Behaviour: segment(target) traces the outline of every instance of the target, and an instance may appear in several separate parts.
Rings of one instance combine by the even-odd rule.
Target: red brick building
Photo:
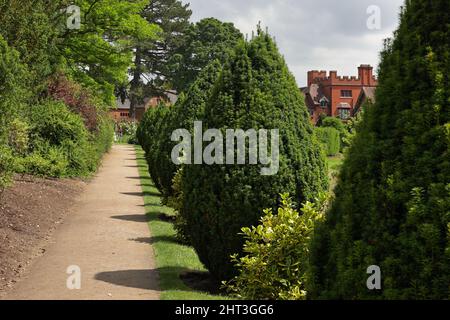
[[[308,71],[308,87],[300,89],[305,94],[306,104],[310,113],[312,122],[316,124],[319,119],[321,114],[325,114],[328,116],[338,117],[343,120],[347,120],[351,117],[355,115],[361,104],[368,100],[374,100],[374,93],[378,83],[377,79],[373,74],[373,67],[369,65],[361,65],[358,69],[358,77],[338,76],[336,71],[330,71],[329,75],[324,71]]]
[[[170,92],[167,97],[159,97],[145,98],[143,104],[136,106],[136,121],[141,121],[143,117],[145,112],[150,108],[155,108],[159,103],[164,102],[171,104],[174,104],[177,100],[177,96],[175,92]],[[130,108],[131,103],[129,99],[126,99],[123,103],[119,98],[117,101],[117,105],[115,109],[110,109],[110,114],[113,119],[117,122],[133,120],[131,119]]]

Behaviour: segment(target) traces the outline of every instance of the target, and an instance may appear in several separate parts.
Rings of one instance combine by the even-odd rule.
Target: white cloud
[[[250,36],[259,21],[268,28],[271,35],[275,36],[281,52],[285,57],[290,69],[294,74],[300,86],[306,85],[306,71],[315,69],[336,70],[342,75],[356,75],[359,64],[367,63],[377,67],[383,39],[391,35],[397,26],[399,9],[404,0],[343,0],[339,1],[331,0],[184,0],[190,2],[193,13],[192,21],[198,21],[203,18],[212,17],[228,22],[233,22],[242,33]],[[368,30],[366,22],[369,17],[366,11],[370,5],[378,5],[381,10],[381,30]]]

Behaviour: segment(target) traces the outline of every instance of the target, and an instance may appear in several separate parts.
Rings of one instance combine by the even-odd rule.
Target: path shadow
[[[122,167],[133,168],[146,168],[146,166],[140,165],[127,165]]]
[[[130,239],[128,240],[144,244],[153,244],[159,242],[172,243],[179,244],[175,237],[167,236],[157,236],[153,237],[142,237]]]
[[[132,214],[128,215],[123,215],[111,216],[112,219],[116,219],[120,220],[136,222],[144,222],[146,223],[151,221],[151,218],[144,214]]]
[[[149,177],[142,177],[142,178],[138,176],[134,176],[136,177],[126,177],[126,179],[130,179],[139,180],[143,179],[141,180],[146,180],[151,181],[151,178]]]
[[[195,291],[200,291],[212,294],[220,293],[220,284],[212,278],[208,272],[201,272],[179,267],[162,267],[164,268],[141,270],[125,270],[109,271],[97,273],[94,277],[97,280],[120,286],[149,290],[172,290]],[[176,281],[163,281],[163,287],[159,288],[159,277],[166,278],[176,277],[178,275],[185,286],[180,286],[180,283]]]
[[[128,270],[110,271],[98,273],[93,277],[97,280],[120,286],[142,289],[147,290],[159,290],[158,280],[159,276],[158,271],[154,269],[147,270]]]
[[[162,194],[155,192],[146,191],[144,192],[121,192],[121,194],[131,196],[136,196],[140,197],[147,196],[159,196]]]

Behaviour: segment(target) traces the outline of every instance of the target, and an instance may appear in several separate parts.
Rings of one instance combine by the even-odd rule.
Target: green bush
[[[167,205],[173,208],[177,212],[176,216],[174,226],[176,233],[176,237],[178,242],[186,245],[191,245],[191,241],[188,234],[187,227],[187,222],[184,218],[180,213],[182,209],[184,199],[182,183],[183,183],[183,168],[180,168],[174,176],[172,188],[173,188],[173,195],[169,197],[168,196]]]
[[[207,101],[211,94],[214,85],[220,73],[221,65],[218,61],[214,61],[202,71],[185,96],[181,96],[173,107],[169,108],[169,111],[165,117],[160,119],[163,121],[159,127],[152,150],[148,156],[150,169],[153,172],[161,187],[161,191],[165,199],[173,195],[172,181],[179,167],[171,160],[172,150],[178,143],[170,140],[173,132],[178,129],[186,129],[193,134],[194,121],[202,120],[205,106]]]
[[[315,223],[323,218],[327,202],[327,196],[320,196],[315,203],[306,202],[302,207],[299,212],[294,209],[292,201],[287,195],[283,195],[281,206],[274,215],[272,209],[265,210],[260,224],[256,227],[241,229],[246,240],[243,250],[245,256],[241,257],[235,255],[232,260],[239,270],[239,275],[225,285],[230,293],[240,299],[253,300],[304,300],[306,296],[306,285],[309,267],[309,243],[314,230]]]
[[[66,158],[68,162],[68,166],[65,172],[68,176],[86,176],[96,170],[98,160],[95,148],[90,141],[90,135],[85,126],[82,119],[79,115],[72,113],[67,106],[59,102],[49,101],[43,104],[33,107],[30,119],[32,124],[31,131],[32,141],[32,153],[38,154],[45,159],[51,161],[56,160],[48,158],[52,152],[54,155],[56,151],[51,150],[56,147],[63,155],[58,159]],[[39,162],[38,167],[44,163]]]
[[[8,46],[8,45],[0,35],[0,144],[2,143],[6,144],[8,142],[7,131],[12,120],[18,116],[24,108],[26,102],[30,95],[30,91],[26,88],[27,80],[29,75],[27,69],[20,61],[18,52]]]
[[[319,127],[315,129],[317,137],[324,147],[326,152],[327,156],[334,156],[338,154],[340,150],[340,136],[339,131],[334,128],[330,127]]]
[[[362,121],[344,162],[336,190],[336,199],[326,217],[325,222],[318,225],[312,246],[313,283],[308,291],[311,298],[346,299],[450,299],[450,249],[448,228],[450,221],[450,118],[449,107],[450,91],[449,76],[450,28],[443,21],[450,21],[449,0],[426,1],[422,0],[407,1],[400,19],[400,27],[395,33],[395,39],[386,41],[379,72],[379,84],[374,105],[366,109]],[[367,269],[372,264],[381,268],[382,290],[368,290],[366,283],[368,278]]]
[[[184,203],[181,213],[187,224],[189,237],[201,260],[217,280],[227,280],[233,277],[236,271],[229,258],[234,253],[241,253],[243,240],[238,234],[242,227],[256,225],[264,208],[276,208],[280,200],[278,196],[282,193],[291,193],[297,203],[314,199],[318,193],[327,190],[328,184],[326,165],[322,150],[314,135],[307,110],[303,99],[292,76],[271,37],[258,30],[258,36],[250,43],[241,43],[232,58],[226,63],[206,105],[203,124],[204,128],[218,128],[224,133],[226,129],[268,129],[279,129],[280,137],[280,160],[278,173],[270,176],[261,175],[262,165],[184,165],[183,188]]]
[[[18,173],[27,174],[44,177],[49,177],[58,178],[66,176],[69,165],[69,163],[63,151],[59,148],[51,147],[45,152],[47,154],[33,153],[25,157],[16,159],[16,172]]]
[[[14,158],[11,149],[5,146],[0,145],[0,197],[6,187],[10,186],[11,182],[12,184],[12,179],[14,171]]]
[[[97,131],[91,139],[95,147],[96,153],[97,163],[99,163],[103,155],[111,149],[113,141],[114,135],[114,122],[109,116],[105,115],[100,115],[99,120],[99,127]]]
[[[21,156],[25,155],[28,150],[29,146],[29,125],[25,122],[18,119],[14,119],[10,124],[8,130],[8,144],[12,149],[16,155]]]

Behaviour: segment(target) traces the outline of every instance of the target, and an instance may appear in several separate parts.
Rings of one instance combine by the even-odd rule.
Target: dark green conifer
[[[203,129],[220,129],[225,139],[225,129],[241,129],[245,131],[249,129],[279,129],[280,139],[280,162],[278,174],[270,176],[261,175],[262,165],[249,165],[247,156],[247,165],[185,165],[184,170],[183,185],[184,205],[181,213],[187,224],[187,229],[193,245],[201,260],[218,280],[228,279],[235,273],[229,256],[235,253],[241,253],[243,241],[239,234],[242,227],[256,225],[264,209],[278,206],[281,193],[289,192],[298,203],[313,199],[319,192],[327,189],[327,169],[321,149],[314,136],[305,104],[294,79],[270,36],[259,30],[257,37],[249,43],[240,42],[233,56],[225,65],[221,75],[206,106]]]
[[[376,94],[376,104],[366,110],[360,130],[347,156],[336,191],[336,199],[324,225],[319,226],[312,247],[312,279],[310,291],[311,297],[355,299],[377,298],[392,299],[449,299],[450,269],[450,159],[449,88],[450,2],[446,0],[408,0],[401,16],[401,23],[393,41],[388,41],[382,57],[379,75],[380,84]],[[368,277],[367,268],[374,264],[381,268],[382,290],[369,291],[366,284]]]

